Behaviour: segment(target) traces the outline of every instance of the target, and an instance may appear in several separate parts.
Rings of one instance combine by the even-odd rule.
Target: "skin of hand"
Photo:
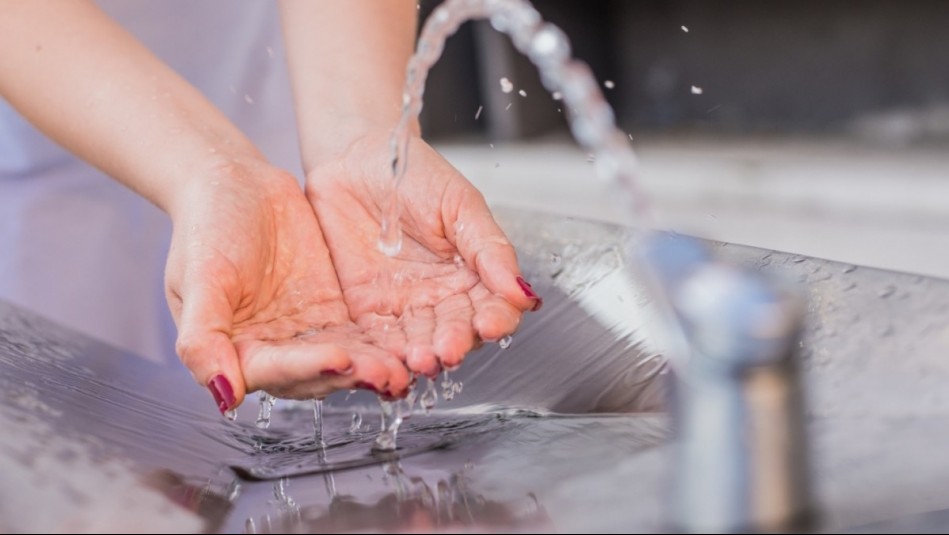
[[[295,177],[261,162],[227,165],[204,174],[209,179],[195,182],[174,214],[174,232],[166,270],[166,290],[171,311],[179,327],[178,354],[200,382],[206,381],[222,411],[238,405],[245,392],[263,390],[282,398],[321,398],[338,389],[367,388],[389,397],[404,396],[410,381],[409,373],[395,355],[372,344],[381,336],[351,322],[318,222]]]
[[[402,249],[392,258],[377,249],[382,217],[392,186],[389,132],[380,130],[356,139],[340,156],[312,170],[307,177],[307,194],[317,213],[337,273],[349,314],[361,328],[386,335],[376,343],[403,358],[411,371],[430,376],[459,365],[466,354],[483,340],[496,340],[514,332],[524,311],[539,309],[543,301],[521,277],[514,249],[494,220],[480,192],[424,141],[414,136],[409,144],[409,167],[397,193],[401,205]]]
[[[303,161],[307,174],[307,194],[317,213],[338,274],[350,315],[359,326],[376,329],[381,325],[385,336],[377,343],[402,357],[413,372],[430,375],[442,367],[455,367],[480,340],[494,340],[514,331],[524,311],[538,309],[542,301],[521,277],[513,248],[495,223],[479,191],[419,137],[418,122],[412,123],[407,173],[398,192],[403,207],[401,221],[405,234],[401,253],[393,259],[382,255],[377,248],[382,211],[392,184],[389,136],[400,117],[406,65],[412,52],[418,11],[415,0],[323,2],[280,0],[283,28],[294,94]]]
[[[0,4],[0,95],[46,135],[159,206],[171,216],[174,228],[166,275],[168,301],[179,328],[178,353],[199,384],[208,386],[220,411],[238,406],[247,392],[262,388],[280,396],[304,398],[323,396],[336,389],[360,387],[400,396],[408,386],[409,376],[398,358],[368,343],[380,337],[365,332],[350,321],[316,217],[301,188],[288,173],[270,167],[247,138],[204,97],[89,1],[9,0]]]

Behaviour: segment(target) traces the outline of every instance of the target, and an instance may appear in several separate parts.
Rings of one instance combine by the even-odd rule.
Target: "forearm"
[[[373,128],[392,128],[399,121],[406,66],[413,49],[417,14],[416,2],[412,0],[333,0],[329,1],[281,0],[281,7],[284,35],[292,81],[304,164],[309,171],[326,157],[344,150],[360,133]]]
[[[85,1],[5,1],[0,6],[0,95],[44,133],[74,153],[145,196],[167,212],[173,211],[175,195],[191,180],[200,180],[201,170],[245,158],[256,158],[257,152],[243,134],[203,96],[94,5]]]

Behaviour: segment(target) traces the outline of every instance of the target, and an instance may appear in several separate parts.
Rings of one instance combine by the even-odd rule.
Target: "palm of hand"
[[[230,171],[219,179],[232,181],[227,188],[209,185],[199,204],[185,211],[190,219],[176,227],[166,275],[169,302],[179,327],[178,354],[202,383],[221,372],[232,381],[238,405],[244,393],[260,389],[281,397],[300,398],[322,397],[338,389],[361,387],[398,394],[407,388],[410,377],[399,359],[372,343],[383,335],[357,326],[350,319],[317,219],[294,178],[279,171],[264,169],[264,191]]]
[[[314,170],[307,179],[307,194],[317,214],[336,270],[346,306],[356,324],[374,334],[377,344],[402,358],[411,371],[431,376],[441,368],[458,366],[467,352],[484,340],[494,340],[515,331],[523,311],[538,308],[540,301],[518,285],[515,252],[493,220],[479,192],[434,151],[418,139],[413,142],[410,169],[398,193],[403,206],[401,221],[404,232],[401,251],[392,258],[382,254],[377,246],[390,179],[386,135],[379,135],[357,142],[342,159]]]

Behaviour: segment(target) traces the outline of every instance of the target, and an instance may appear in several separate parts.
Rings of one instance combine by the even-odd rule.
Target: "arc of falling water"
[[[401,118],[390,139],[393,179],[387,186],[388,202],[383,214],[378,250],[392,257],[401,250],[402,232],[399,220],[401,209],[396,193],[408,166],[409,123],[421,113],[425,83],[429,70],[440,57],[446,40],[455,33],[460,25],[468,20],[487,19],[495,29],[509,36],[517,50],[526,55],[539,70],[544,87],[549,91],[562,94],[572,134],[579,144],[594,154],[597,173],[602,179],[619,182],[630,199],[632,222],[647,228],[653,217],[645,195],[640,191],[637,179],[638,162],[625,134],[616,128],[614,115],[589,67],[583,62],[572,58],[568,39],[558,27],[544,21],[537,10],[526,0],[446,0],[434,10],[422,29],[417,48],[408,65]]]
[[[409,163],[409,125],[421,112],[425,84],[429,70],[440,57],[446,40],[467,20],[488,19],[493,27],[511,38],[515,48],[527,56],[539,70],[544,87],[551,92],[558,92],[562,95],[573,136],[579,144],[594,154],[597,174],[605,180],[618,181],[630,199],[631,221],[645,227],[652,216],[646,197],[639,189],[637,178],[638,163],[625,134],[616,128],[614,114],[599,88],[595,78],[586,64],[572,58],[568,39],[558,27],[544,21],[535,8],[526,0],[446,0],[434,10],[423,26],[415,53],[409,61],[403,95],[402,115],[390,139],[392,180],[385,181],[387,203],[384,209],[378,246],[380,251],[390,257],[400,253],[402,242],[402,232],[399,220],[401,209],[397,194]],[[393,450],[403,414],[401,407],[382,401],[382,429],[374,445],[376,450]]]

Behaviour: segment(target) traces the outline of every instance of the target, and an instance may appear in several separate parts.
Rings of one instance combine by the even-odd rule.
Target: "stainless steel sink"
[[[373,405],[370,396],[339,394],[328,402],[327,431],[330,443],[347,444],[325,451],[325,458],[360,456],[367,462],[350,470],[318,473],[322,454],[303,446],[310,432],[307,408],[289,404],[275,411],[274,427],[266,433],[253,428],[254,407],[242,408],[238,424],[223,422],[183,368],[162,368],[69,331],[19,308],[0,304],[0,531],[127,529],[228,532],[378,530],[650,531],[664,527],[669,425],[663,413],[664,348],[646,293],[630,276],[626,258],[635,230],[550,215],[501,209],[497,215],[517,246],[527,277],[545,298],[545,309],[528,317],[506,351],[491,343],[473,354],[453,376],[465,389],[430,416],[413,416],[400,434],[405,449],[395,456],[369,458],[368,445],[377,423],[368,412],[363,427],[350,434],[351,415]],[[801,286],[809,305],[801,351],[817,503],[822,514],[821,530],[887,531],[909,517],[921,529],[939,529],[948,508],[949,454],[949,359],[949,282],[728,244],[712,244],[717,256]],[[274,458],[291,459],[290,469],[311,473],[274,481],[243,481],[229,466],[268,462]]]

